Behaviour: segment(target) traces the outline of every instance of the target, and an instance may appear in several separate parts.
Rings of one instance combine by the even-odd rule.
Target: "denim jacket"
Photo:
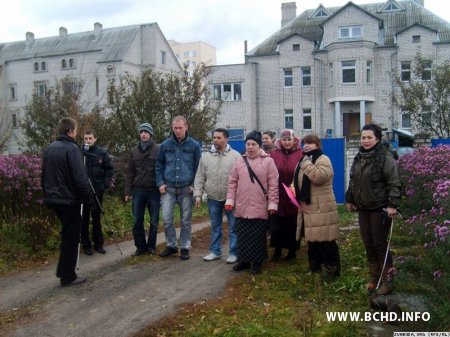
[[[186,137],[179,143],[174,134],[160,145],[160,150],[156,165],[156,182],[158,187],[165,184],[169,187],[180,187],[193,186],[195,176],[199,163],[201,155],[200,145],[196,140],[190,137],[186,132]]]

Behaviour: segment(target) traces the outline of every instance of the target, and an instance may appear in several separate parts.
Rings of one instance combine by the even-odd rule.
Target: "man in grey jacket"
[[[203,154],[195,177],[194,186],[194,195],[196,208],[200,208],[201,198],[205,191],[207,195],[207,201],[211,224],[211,243],[209,247],[210,254],[204,257],[204,261],[211,261],[221,258],[221,247],[223,216],[224,208],[228,187],[228,181],[229,173],[235,162],[240,155],[237,151],[233,150],[228,143],[229,134],[227,129],[219,128],[214,131],[213,140],[213,145],[209,151]],[[231,211],[224,210],[228,221],[229,247],[229,255],[226,261],[228,263],[234,263],[237,259],[237,238],[235,228],[235,218]]]

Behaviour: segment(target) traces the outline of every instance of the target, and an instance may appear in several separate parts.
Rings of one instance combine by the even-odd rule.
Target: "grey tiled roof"
[[[396,2],[406,9],[400,12],[380,13],[379,10],[384,6],[385,2],[360,5],[349,2],[345,6],[335,7],[325,7],[331,14],[331,16],[335,14],[344,7],[354,5],[369,13],[373,16],[379,18],[382,22],[385,31],[384,46],[394,45],[394,36],[400,32],[415,24],[418,24],[436,31],[439,33],[439,43],[450,43],[450,24],[425,8],[410,0]],[[322,19],[310,18],[317,8],[306,10],[246,54],[248,56],[264,56],[277,54],[277,45],[282,41],[294,35],[299,35],[311,41],[321,41],[323,33],[321,25],[331,17],[321,18]]]
[[[2,64],[6,61],[11,61],[25,59],[63,55],[69,54],[95,52],[101,51],[101,55],[96,62],[110,62],[122,60],[125,54],[129,49],[130,45],[143,25],[134,25],[130,26],[103,29],[97,38],[94,31],[67,34],[66,40],[62,42],[59,36],[48,37],[44,38],[37,38],[32,41],[28,41],[24,40],[15,42],[0,43],[0,63]],[[157,23],[147,24],[154,25]]]

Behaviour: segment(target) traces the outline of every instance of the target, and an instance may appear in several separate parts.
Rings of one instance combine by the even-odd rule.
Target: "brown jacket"
[[[305,241],[332,241],[337,239],[339,234],[338,227],[338,218],[337,207],[332,184],[334,171],[330,159],[325,155],[321,155],[314,164],[309,160],[300,162],[301,168],[298,177],[299,188],[301,188],[304,174],[307,175],[311,183],[311,204],[308,205],[301,201],[301,208],[299,211],[297,225],[297,240],[300,236],[301,228],[304,224],[305,230]]]

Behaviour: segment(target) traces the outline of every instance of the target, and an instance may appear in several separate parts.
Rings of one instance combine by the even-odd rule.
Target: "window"
[[[16,113],[12,113],[11,115],[12,123],[11,123],[13,128],[17,128],[18,126],[18,120],[17,115]]]
[[[75,79],[66,79],[62,81],[62,85],[63,91],[65,95],[69,95],[77,96],[80,90],[80,86],[79,82]]]
[[[424,81],[430,81],[432,77],[432,61],[425,61],[423,62],[422,79]]]
[[[303,86],[310,86],[311,84],[311,67],[303,67],[301,68],[302,74],[302,82]]]
[[[287,87],[292,87],[293,83],[293,78],[292,69],[290,68],[288,69],[284,69],[284,86]]]
[[[197,55],[195,50],[191,52],[192,54],[191,55],[192,57],[196,57]]]
[[[291,109],[286,109],[284,110],[285,114],[285,128],[289,129],[293,129],[293,110]]]
[[[39,63],[37,62],[35,62],[33,67],[34,71],[34,72],[38,72],[39,70]]]
[[[342,82],[345,83],[355,83],[356,81],[356,62],[357,61],[354,60],[350,61],[343,61],[341,62],[342,66]]]
[[[421,36],[419,35],[413,35],[412,38],[412,43],[420,43],[421,39]]]
[[[300,51],[300,44],[294,44],[292,45],[293,49],[291,50],[296,51]]]
[[[401,9],[394,4],[392,3],[388,5],[384,10],[388,12],[391,11],[397,11]]]
[[[189,58],[189,51],[185,51],[184,54],[184,58]]]
[[[401,80],[404,81],[410,81],[411,77],[411,62],[409,61],[402,61],[401,64]]]
[[[9,99],[12,101],[17,100],[16,91],[16,84],[10,84],[10,88],[9,93],[10,91]]]
[[[61,67],[62,69],[66,69],[67,67],[67,63],[66,59],[62,59],[64,60],[61,60]]]
[[[108,75],[114,75],[115,73],[115,67],[112,65],[108,65],[106,71]]]
[[[99,80],[98,76],[96,76],[95,83],[95,95],[98,96],[99,96]]]
[[[342,38],[355,38],[362,37],[362,26],[350,26],[346,27],[340,27],[339,30],[339,37]]]
[[[242,94],[241,83],[226,83],[224,84],[217,84],[213,86],[213,92],[214,98],[215,100],[232,101],[237,101],[242,100]]]
[[[422,125],[427,127],[431,127],[431,113],[429,112],[423,112],[421,115],[421,121]]]
[[[328,14],[325,10],[321,9],[316,13],[315,17],[318,18],[327,17],[328,15]]]
[[[367,84],[371,84],[372,82],[372,61],[367,61],[366,68],[366,80]]]
[[[166,63],[166,53],[165,51],[161,51],[161,64],[165,65]]]
[[[75,68],[75,60],[72,58],[70,58],[69,61],[69,67],[71,68]]]
[[[329,85],[332,86],[333,86],[334,78],[333,63],[329,63]]]
[[[311,109],[303,109],[303,129],[306,130],[311,130],[312,128],[312,118]]]
[[[44,97],[47,93],[47,86],[46,82],[35,82],[34,85],[35,90],[35,94],[39,97]]]
[[[47,71],[47,67],[46,62],[41,62],[41,71]]]
[[[402,128],[411,128],[411,117],[409,113],[403,113],[402,116]]]

